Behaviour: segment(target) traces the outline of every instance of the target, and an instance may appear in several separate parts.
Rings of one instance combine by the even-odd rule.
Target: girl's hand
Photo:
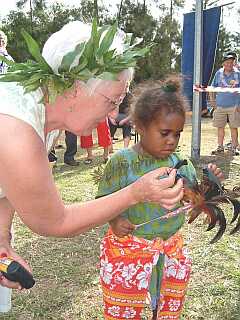
[[[170,210],[175,207],[178,202],[183,198],[183,182],[180,178],[175,185],[176,170],[164,167],[157,169],[146,174],[139,179],[131,185],[131,189],[135,198],[137,202],[149,202],[156,203]],[[167,176],[163,178],[159,178],[163,176]]]
[[[224,179],[224,176],[222,170],[214,164],[213,163],[209,163],[208,165],[208,169],[221,181],[225,180]]]
[[[128,235],[132,233],[135,229],[135,226],[126,219],[121,217],[118,217],[110,221],[111,228],[114,234],[119,237],[123,237]]]
[[[5,245],[0,245],[0,259],[5,259],[3,258],[9,257],[18,262],[24,267],[31,273],[32,273],[32,271],[28,264],[27,264],[25,260],[24,260],[18,255],[16,253],[9,245],[3,244]],[[17,282],[13,282],[6,279],[0,272],[0,285],[3,285],[1,286],[10,288],[14,289],[18,289],[20,290],[22,289],[21,285]]]

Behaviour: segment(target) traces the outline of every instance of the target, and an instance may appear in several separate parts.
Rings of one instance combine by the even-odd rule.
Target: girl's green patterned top
[[[98,197],[110,194],[121,189],[130,184],[146,173],[161,167],[173,167],[181,158],[177,153],[171,154],[166,160],[156,159],[149,155],[140,155],[131,148],[119,150],[111,157],[105,168],[103,177],[99,185],[98,193]],[[136,229],[133,233],[137,236],[143,237],[150,240],[157,237],[161,237],[162,239],[166,240],[176,233],[182,226],[185,220],[185,215],[183,213],[165,220],[157,220]],[[168,211],[156,204],[148,203],[140,203],[131,207],[121,214],[134,224],[139,224],[165,214]],[[191,180],[195,179],[196,175],[195,169],[190,161],[188,161],[188,165],[181,167],[179,172]]]

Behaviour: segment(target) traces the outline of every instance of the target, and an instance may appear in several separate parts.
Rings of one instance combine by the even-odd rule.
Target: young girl
[[[101,268],[100,273],[104,299],[104,313],[105,319],[141,319],[141,314],[149,291],[151,298],[151,304],[153,312],[153,319],[179,319],[189,278],[191,266],[191,261],[183,248],[183,241],[179,230],[184,223],[185,217],[184,213],[162,220],[157,220],[138,227],[135,226],[160,216],[164,216],[167,211],[158,205],[143,202],[130,208],[110,222],[110,228],[101,245]],[[123,149],[113,155],[105,168],[104,176],[99,185],[98,196],[103,196],[114,192],[126,186],[136,180],[145,173],[160,167],[173,167],[180,160],[180,156],[175,152],[185,121],[185,102],[180,93],[180,82],[174,78],[168,78],[160,88],[151,89],[144,92],[136,104],[132,115],[135,123],[136,129],[140,136],[140,142],[129,149]],[[191,179],[196,176],[195,169],[189,161],[188,164],[180,169],[181,173]],[[220,170],[211,164],[210,169],[218,176],[222,176]]]

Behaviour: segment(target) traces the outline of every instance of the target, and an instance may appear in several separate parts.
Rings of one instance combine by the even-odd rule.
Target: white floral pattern
[[[186,275],[189,269],[187,264],[181,264],[181,262],[176,259],[172,258],[170,258],[166,256],[165,259],[165,263],[166,277],[171,277],[171,276],[177,279],[182,280],[186,278]]]
[[[113,306],[108,308],[108,313],[113,316],[118,317],[120,316],[120,307],[118,306]]]
[[[170,299],[168,303],[169,307],[169,310],[173,312],[174,312],[178,311],[181,305],[181,301],[177,299]]]
[[[152,264],[150,263],[146,263],[144,266],[144,271],[140,272],[137,276],[136,278],[139,280],[138,286],[138,290],[141,290],[143,288],[147,289],[148,288],[151,275],[152,271]]]
[[[134,318],[136,314],[136,310],[135,312],[134,308],[130,307],[126,307],[125,311],[123,312],[122,317],[125,319],[134,319]]]
[[[128,281],[132,279],[132,278],[137,272],[137,270],[134,264],[132,263],[128,265],[126,265],[124,266],[122,272],[122,277],[126,280]]]
[[[101,258],[100,275],[102,279],[106,284],[110,284],[112,279],[112,276],[113,266],[110,262],[109,264],[107,259],[104,260],[102,259]]]

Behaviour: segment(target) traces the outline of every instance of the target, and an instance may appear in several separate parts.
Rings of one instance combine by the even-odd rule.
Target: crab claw
[[[229,198],[228,196],[228,199],[233,206],[233,217],[230,223],[232,223],[236,220],[240,213],[240,203],[237,199]]]
[[[196,218],[201,214],[202,210],[198,208],[193,208],[190,212],[190,216],[188,222],[190,224],[194,221],[195,221]]]
[[[217,233],[213,239],[209,242],[212,244],[216,242],[221,238],[224,233],[226,229],[226,219],[224,215],[224,213],[222,209],[214,205],[211,205],[212,208],[216,215],[217,222],[219,223],[219,229]]]
[[[231,230],[230,233],[232,235],[237,232],[240,231],[240,216],[239,216],[237,224],[234,229]]]

